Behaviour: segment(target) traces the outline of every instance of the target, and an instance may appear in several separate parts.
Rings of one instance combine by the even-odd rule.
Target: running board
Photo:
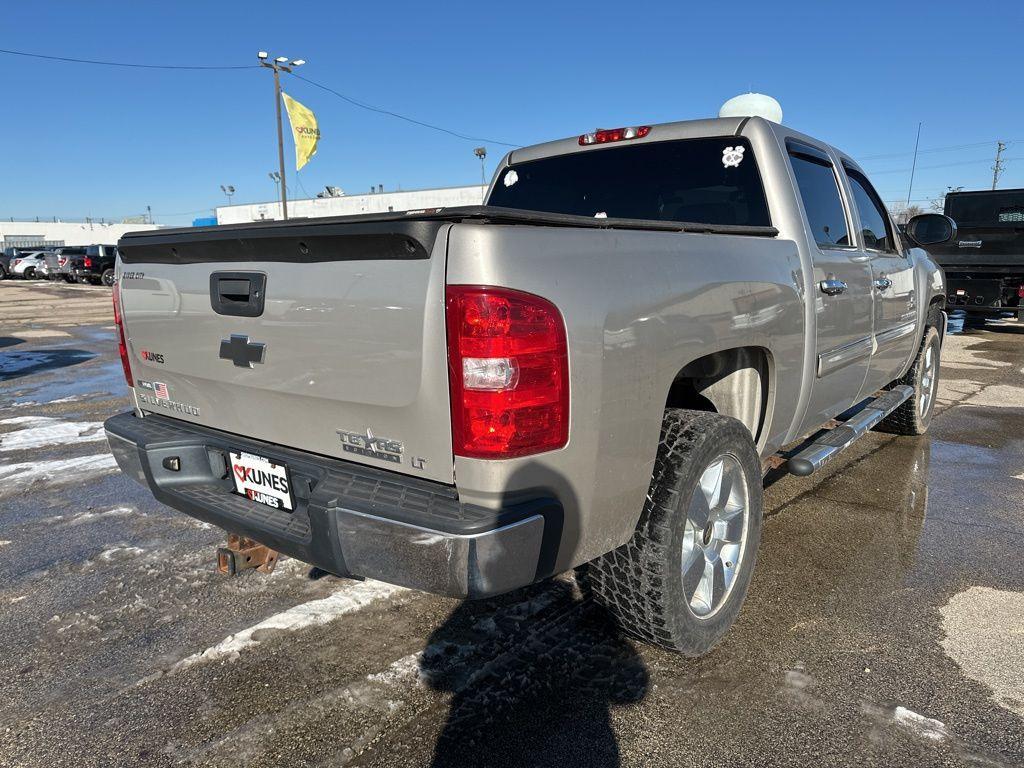
[[[790,473],[800,476],[806,476],[811,474],[861,437],[912,396],[913,388],[907,385],[899,385],[877,397],[856,414],[836,427],[817,435],[810,444],[788,459],[787,468]]]

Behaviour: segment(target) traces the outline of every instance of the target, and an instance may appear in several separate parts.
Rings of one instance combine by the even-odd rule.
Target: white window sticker
[[[722,159],[723,166],[727,168],[732,167],[738,167],[744,158],[745,147],[741,146],[731,147],[724,148]]]
[[[606,212],[602,211],[594,214],[594,218],[606,218],[608,217]]]
[[[517,171],[512,169],[506,173],[504,177],[503,182],[506,187],[510,187],[517,183],[519,177]]]

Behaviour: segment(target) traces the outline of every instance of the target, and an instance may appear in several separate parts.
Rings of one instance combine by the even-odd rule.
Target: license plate
[[[235,492],[255,502],[277,509],[294,510],[289,472],[285,465],[273,462],[265,457],[240,451],[231,451],[230,454]]]

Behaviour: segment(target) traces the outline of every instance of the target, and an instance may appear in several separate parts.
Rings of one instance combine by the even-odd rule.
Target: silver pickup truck
[[[630,633],[689,655],[706,652],[735,621],[754,569],[761,528],[763,474],[773,467],[807,475],[874,426],[903,434],[922,434],[932,418],[944,326],[944,275],[920,247],[952,239],[956,225],[943,215],[918,216],[900,234],[859,165],[827,144],[759,118],[732,118],[604,130],[509,152],[500,165],[483,206],[135,233],[120,240],[115,305],[122,361],[136,408],[106,421],[108,440],[120,466],[169,506],[228,530],[230,545],[219,552],[224,571],[270,567],[281,552],[339,575],[377,579],[446,595],[471,598],[496,595],[577,567],[578,580]]]

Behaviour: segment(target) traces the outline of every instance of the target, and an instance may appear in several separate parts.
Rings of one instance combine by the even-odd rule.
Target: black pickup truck
[[[112,245],[92,245],[86,247],[84,254],[72,257],[69,270],[75,281],[80,283],[87,282],[94,284],[101,284],[111,287],[115,281],[115,268],[117,253],[117,248]]]
[[[945,200],[945,214],[957,222],[958,236],[954,241],[929,248],[930,255],[944,268],[947,280],[947,308],[960,308],[972,313],[996,315],[1006,312],[1016,312],[1018,319],[1024,320],[1024,189],[1009,189],[949,193]]]

